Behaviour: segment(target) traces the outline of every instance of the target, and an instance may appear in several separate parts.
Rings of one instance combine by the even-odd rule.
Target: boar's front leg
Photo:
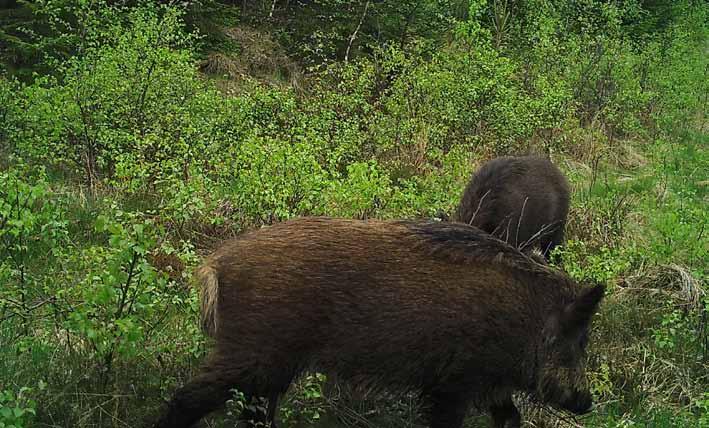
[[[512,401],[511,396],[504,401],[490,407],[490,411],[492,418],[494,428],[519,428],[521,424],[521,417],[518,410]]]
[[[428,395],[431,406],[430,415],[430,428],[461,428],[463,424],[469,405],[469,399],[465,394],[449,392],[428,393]]]

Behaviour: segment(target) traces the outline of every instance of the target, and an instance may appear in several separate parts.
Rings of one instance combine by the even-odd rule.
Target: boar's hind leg
[[[455,393],[435,393],[430,395],[431,410],[430,413],[430,428],[461,428],[463,424],[468,407],[469,401],[465,396]]]
[[[490,407],[490,410],[492,417],[494,428],[519,428],[521,423],[521,418],[519,412],[512,401],[510,396],[505,402]]]
[[[249,426],[275,428],[278,426],[275,420],[278,408],[278,403],[281,396],[286,393],[293,379],[297,375],[297,371],[290,367],[282,367],[276,368],[276,365],[271,365],[268,370],[268,380],[261,378],[259,385],[255,384],[249,389],[250,395],[246,394],[247,398],[256,396],[268,399],[268,404],[266,408],[258,408],[254,411],[245,409],[240,416],[241,421],[247,421],[252,425],[246,425]],[[250,371],[259,371],[255,369]]]
[[[278,403],[280,396],[284,393],[287,387],[277,391],[274,389],[265,396],[268,398],[268,405],[264,413],[264,409],[258,409],[254,411],[247,409],[244,410],[240,416],[240,420],[248,422],[254,426],[259,427],[277,428],[278,426],[275,420],[278,407]]]
[[[246,410],[240,419],[263,423],[270,422],[274,428],[273,420],[279,395],[286,389],[288,385],[273,388],[269,388],[252,382],[248,374],[251,370],[245,368],[235,369],[234,361],[223,363],[213,361],[204,368],[202,372],[176,391],[161,419],[153,426],[157,428],[189,428],[207,414],[223,406],[233,395],[234,389],[244,393],[246,401],[249,404],[254,396],[263,396],[269,398],[269,404],[267,414],[261,411],[252,414]]]
[[[234,388],[235,384],[230,376],[222,371],[214,370],[205,370],[175,392],[174,396],[168,404],[166,411],[154,426],[156,428],[186,428],[190,427],[207,414],[223,405],[231,396],[230,389]]]

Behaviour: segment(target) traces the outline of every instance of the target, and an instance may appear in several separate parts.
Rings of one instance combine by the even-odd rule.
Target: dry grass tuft
[[[644,294],[653,299],[660,297],[668,298],[682,309],[699,312],[703,311],[703,302],[707,295],[701,280],[693,276],[687,268],[676,264],[670,264],[651,267],[644,271],[640,271],[626,279],[625,292],[630,293],[637,293]]]
[[[633,216],[634,210],[637,200],[632,194],[618,194],[608,197],[605,206],[589,203],[573,204],[568,215],[566,230],[566,234],[570,239],[579,240],[587,243],[591,249],[604,247],[615,248],[620,245],[627,236],[629,226],[632,226],[637,219],[630,221]]]
[[[157,270],[166,274],[170,280],[177,281],[184,279],[186,267],[184,262],[177,254],[171,253],[167,253],[159,249],[148,254],[148,259],[151,265]]]
[[[612,160],[614,164],[625,170],[638,170],[648,166],[649,162],[647,158],[636,148],[634,142],[630,141],[624,141],[622,142],[618,142],[612,153]]]
[[[224,240],[235,237],[239,232],[248,227],[247,223],[242,220],[242,216],[239,210],[231,201],[225,200],[220,200],[216,204],[203,218],[192,222],[190,225],[190,239],[201,254],[206,255],[217,249],[222,244]],[[220,221],[211,221],[209,220],[220,219]]]
[[[226,76],[232,79],[242,79],[246,77],[246,73],[242,64],[238,57],[232,56],[219,52],[210,52],[201,65],[201,70],[208,74]]]
[[[301,86],[302,74],[297,64],[288,57],[282,47],[268,34],[246,27],[234,27],[221,30],[226,37],[239,47],[239,53],[211,52],[199,67],[205,73],[226,79],[223,84],[227,90],[237,88],[250,79],[254,79],[260,82],[278,85],[284,84],[297,90]]]
[[[629,404],[641,405],[649,413],[654,409],[687,408],[709,388],[709,339],[707,335],[707,314],[704,306],[707,296],[704,280],[696,277],[685,267],[673,264],[642,268],[625,278],[604,303],[594,336],[596,359],[592,362],[596,369],[602,364],[608,366],[610,386],[605,398],[611,401],[624,401]],[[682,323],[675,327],[667,322]],[[661,340],[668,340],[665,345],[660,344]],[[623,395],[616,395],[623,390]]]

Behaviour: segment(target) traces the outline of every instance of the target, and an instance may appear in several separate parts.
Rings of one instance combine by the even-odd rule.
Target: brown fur
[[[205,263],[195,271],[195,279],[198,284],[200,292],[201,310],[201,321],[203,330],[209,335],[212,336],[216,333],[218,325],[217,323],[216,310],[218,306],[218,275],[216,270],[210,265]]]
[[[534,156],[526,157],[502,157],[489,161],[478,170],[467,186],[452,220],[472,225],[498,237],[512,245],[525,249],[536,247],[541,250],[547,259],[554,247],[563,243],[564,229],[569,207],[569,186],[567,180],[558,168],[546,158]]]
[[[566,276],[532,260],[514,248],[473,227],[455,223],[366,221],[319,218],[301,218],[251,232],[228,242],[207,259],[196,275],[203,286],[204,324],[215,339],[215,347],[203,372],[178,391],[156,427],[186,428],[227,400],[233,387],[250,397],[267,397],[270,407],[263,421],[274,422],[277,399],[303,371],[317,370],[360,385],[384,388],[394,391],[418,391],[430,407],[430,427],[459,428],[470,404],[491,410],[495,427],[519,426],[519,416],[509,397],[513,390],[527,390],[556,405],[581,413],[591,404],[583,372],[583,347],[576,344],[583,339],[603,289],[584,290]]]

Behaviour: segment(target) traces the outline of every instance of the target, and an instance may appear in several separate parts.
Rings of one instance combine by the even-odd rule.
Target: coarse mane
[[[398,222],[413,232],[419,239],[417,249],[438,257],[442,257],[455,263],[468,263],[473,261],[486,262],[495,265],[501,265],[517,271],[523,271],[537,276],[552,277],[558,281],[560,276],[567,277],[564,274],[536,261],[516,248],[497,238],[473,226],[461,223],[456,223],[429,221],[402,221]]]

